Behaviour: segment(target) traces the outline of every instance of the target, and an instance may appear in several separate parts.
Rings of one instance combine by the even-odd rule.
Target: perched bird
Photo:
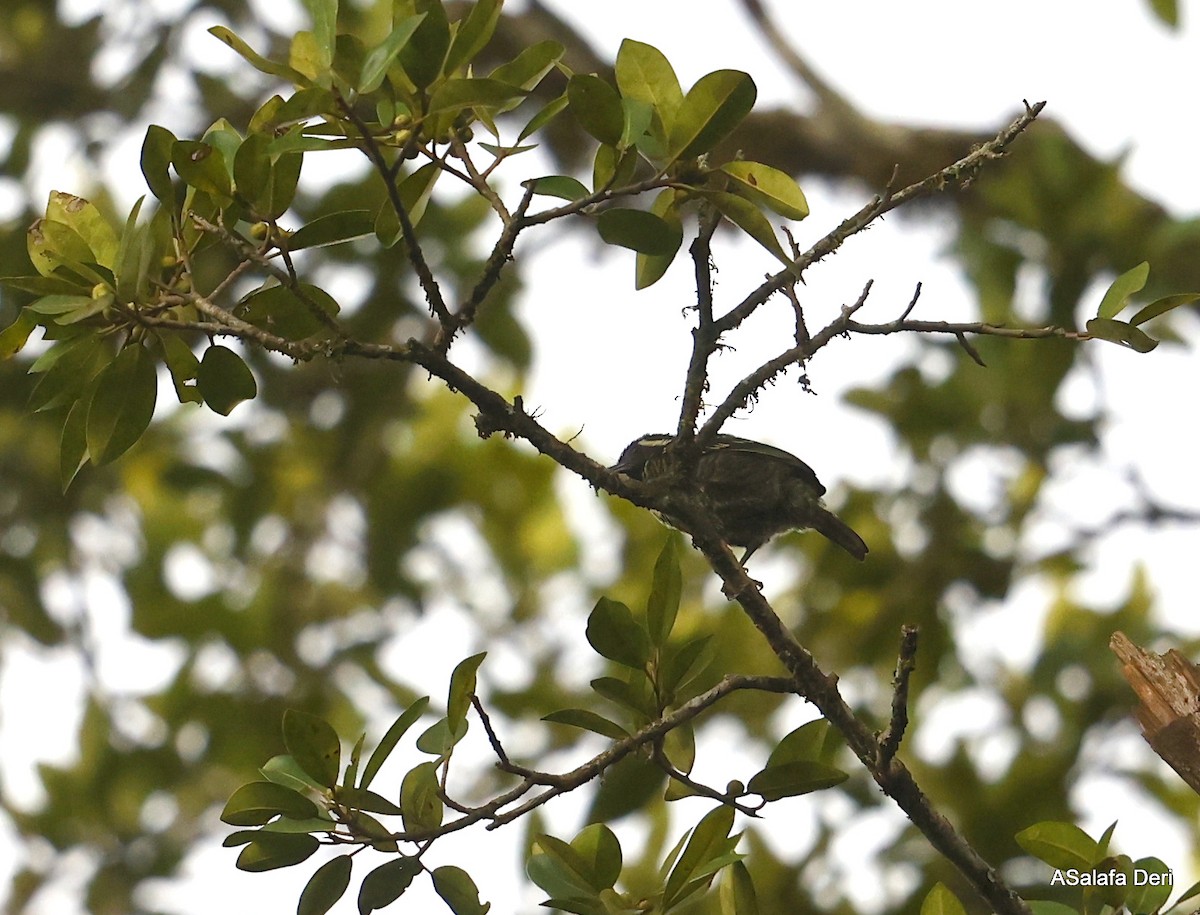
[[[730,435],[719,435],[700,453],[689,480],[716,520],[718,533],[727,544],[746,547],[742,562],[775,535],[791,530],[814,529],[858,559],[863,560],[869,549],[856,532],[826,508],[820,498],[826,491],[809,465],[787,451],[762,443]],[[674,439],[670,434],[645,434],[628,445],[610,469],[649,483],[670,474],[670,461],[663,456],[667,445]],[[671,517],[662,518],[673,525]]]

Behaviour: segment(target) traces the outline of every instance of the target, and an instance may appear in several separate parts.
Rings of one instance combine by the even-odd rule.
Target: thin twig
[[[878,758],[878,766],[882,769],[887,769],[898,750],[908,725],[908,707],[910,678],[915,666],[919,630],[915,627],[905,625],[901,632],[901,645],[893,681],[893,692],[889,724],[879,739]]]

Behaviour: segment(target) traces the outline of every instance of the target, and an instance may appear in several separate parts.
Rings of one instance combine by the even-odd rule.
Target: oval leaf
[[[257,392],[257,387],[252,373],[243,360],[231,350],[221,345],[212,345],[207,348],[197,371],[197,386],[207,405],[217,413],[227,416],[239,403],[253,398]]]
[[[1147,353],[1156,348],[1159,342],[1139,329],[1125,322],[1103,318],[1092,318],[1087,321],[1086,326],[1087,332],[1096,338],[1115,343],[1142,353]]]
[[[785,218],[796,220],[804,219],[810,213],[807,201],[802,191],[790,175],[777,169],[756,162],[736,161],[722,165],[721,170],[731,178],[729,189],[753,202],[763,205]]]
[[[651,125],[651,130],[665,146],[684,98],[678,79],[670,63],[660,50],[653,46],[626,38],[620,46],[615,63],[615,78],[621,94],[624,98],[640,101],[650,106],[656,118]]]
[[[365,876],[360,888],[358,900],[358,908],[360,915],[364,915],[392,904],[405,892],[416,875],[422,872],[422,865],[418,859],[409,857],[401,857],[377,867]]]
[[[315,818],[318,812],[317,804],[292,789],[266,780],[243,785],[235,791],[226,804],[221,815],[222,821],[234,826],[256,826],[265,824],[279,815],[294,819]]]
[[[321,718],[299,710],[287,709],[283,719],[283,739],[289,753],[300,767],[319,784],[325,787],[336,786],[340,763],[340,741],[334,729]]]
[[[93,464],[98,466],[109,462],[120,456],[141,437],[153,416],[157,392],[155,361],[145,347],[135,344],[124,348],[111,363],[101,371],[95,382],[95,391],[88,409],[86,431],[88,453]]]
[[[598,233],[606,243],[631,249],[643,254],[655,256],[673,255],[678,249],[682,240],[682,232],[680,227],[650,212],[624,208],[616,208],[603,211],[598,218]]]
[[[432,114],[443,111],[460,110],[466,108],[497,108],[518,99],[523,99],[527,92],[512,85],[488,78],[449,79],[436,89],[431,97],[427,113]]]
[[[572,201],[578,200],[588,196],[591,191],[576,178],[569,176],[554,175],[530,180],[522,183],[523,187],[533,186],[535,194],[556,197]]]
[[[1148,278],[1150,267],[1149,263],[1144,261],[1117,277],[1105,293],[1097,311],[1097,318],[1114,318],[1127,304],[1129,297],[1143,288]]]
[[[418,765],[407,773],[402,782],[400,799],[405,830],[412,832],[436,829],[442,823],[443,813],[443,804],[440,797],[436,765],[432,762],[426,762]]]
[[[454,866],[443,866],[435,869],[432,873],[434,889],[455,915],[486,915],[491,905],[480,902],[478,890],[468,873],[462,869]]]
[[[370,785],[378,771],[403,736],[420,717],[428,706],[430,697],[426,696],[415,700],[392,724],[368,760],[358,787],[365,789]]]
[[[1016,835],[1015,839],[1022,849],[1054,868],[1063,869],[1073,868],[1083,870],[1089,868],[1098,861],[1097,843],[1078,827],[1071,823],[1052,821],[1043,821],[1024,830]]]
[[[392,62],[408,42],[425,17],[424,13],[407,17],[395,25],[391,32],[380,45],[370,51],[364,59],[358,83],[359,93],[372,93],[380,87]]]
[[[625,117],[620,98],[615,89],[596,75],[573,75],[568,83],[567,95],[570,108],[582,127],[596,139],[603,143],[614,146],[618,144],[622,135]]]
[[[650,656],[651,648],[649,636],[643,627],[635,621],[629,608],[620,603],[601,596],[589,616],[586,631],[587,640],[600,655],[635,670],[643,669]]]
[[[239,869],[251,872],[260,872],[294,865],[302,862],[312,855],[319,847],[319,841],[313,836],[305,834],[290,834],[261,832],[260,836],[244,847],[237,860],[236,865]]]
[[[352,869],[352,859],[350,855],[341,855],[325,863],[312,876],[302,892],[297,909],[297,915],[325,915],[344,894],[349,885]]]
[[[846,781],[848,774],[832,767],[814,761],[797,761],[767,767],[750,779],[746,790],[761,796],[765,801],[772,801],[787,797],[799,796],[816,791],[828,789]]]
[[[708,74],[697,81],[684,99],[670,134],[669,146],[671,158],[694,157],[709,151],[721,140],[730,134],[751,110],[758,94],[756,87],[749,74],[734,70],[720,70]]]
[[[542,720],[556,723],[560,723],[590,731],[614,739],[623,739],[629,736],[628,732],[619,725],[593,712],[582,709],[565,709],[545,715]]]

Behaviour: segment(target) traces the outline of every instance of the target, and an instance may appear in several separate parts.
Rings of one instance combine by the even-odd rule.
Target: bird
[[[789,452],[767,444],[727,434],[718,434],[700,453],[686,483],[703,498],[716,523],[717,534],[729,545],[745,547],[742,564],[768,540],[784,531],[814,529],[861,562],[869,551],[865,541],[847,524],[826,508],[821,498],[827,491],[809,465]],[[623,450],[616,464],[608,468],[645,483],[671,476],[673,462],[663,455],[674,437],[668,434],[645,434],[634,440]],[[671,518],[658,513],[667,524],[678,527]]]

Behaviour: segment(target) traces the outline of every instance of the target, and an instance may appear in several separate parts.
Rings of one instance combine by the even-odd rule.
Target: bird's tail
[[[819,507],[813,520],[812,527],[828,539],[845,550],[858,560],[863,561],[869,549],[862,539],[852,528],[831,512]]]

